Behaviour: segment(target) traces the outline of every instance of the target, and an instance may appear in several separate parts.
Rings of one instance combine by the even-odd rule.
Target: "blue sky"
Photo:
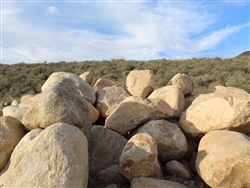
[[[30,63],[45,62],[99,60],[108,60],[122,58],[128,60],[145,60],[165,58],[170,59],[190,58],[195,57],[217,57],[228,58],[233,57],[249,49],[250,28],[249,21],[250,14],[249,1],[247,0],[232,1],[228,0],[221,1],[217,0],[203,1],[196,1],[192,0],[186,1],[175,0],[159,1],[124,1],[120,0],[112,1],[99,1],[95,0],[89,1],[57,0],[20,0],[16,1],[6,0],[1,0],[1,63],[6,64],[12,64],[21,62]]]

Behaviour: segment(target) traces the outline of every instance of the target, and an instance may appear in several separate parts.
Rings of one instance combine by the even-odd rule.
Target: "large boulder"
[[[81,128],[86,136],[92,127],[92,123],[91,116],[89,108],[85,99],[81,97],[76,87],[70,79],[66,78],[59,79],[51,85],[49,89],[36,96],[32,103],[26,112],[23,116],[22,121],[25,126],[30,130],[37,128],[45,128],[55,123],[65,123],[76,126]]]
[[[153,137],[157,144],[158,151],[158,155],[160,162],[164,163],[170,160],[175,159],[179,159],[186,153],[187,149],[187,144],[186,137],[178,126],[165,120],[152,120],[132,131],[130,135],[132,136],[138,133],[147,133],[151,136]]]
[[[3,116],[11,116],[16,118],[20,120],[21,121],[23,116],[28,109],[29,108],[15,106],[11,105],[11,106],[4,107],[3,110]]]
[[[143,98],[146,98],[153,90],[155,83],[155,77],[153,71],[149,70],[132,70],[128,75],[126,79],[126,86],[131,95],[135,96],[139,96]]]
[[[162,173],[160,164],[158,160],[158,154],[157,145],[155,141],[149,134],[145,133],[138,133],[130,139],[124,148],[121,155],[119,162],[121,170],[121,173],[131,182],[133,178],[140,177],[149,177],[162,178]]]
[[[180,120],[180,126],[188,137],[192,139],[197,140],[201,138],[205,134],[210,131],[215,130],[229,130],[236,131],[244,133],[250,132],[250,94],[241,89],[230,87],[225,87],[221,86],[216,88],[214,92],[206,94],[200,95],[196,98],[188,109],[182,113]]]
[[[181,114],[184,110],[185,104],[185,100],[184,96],[182,92],[178,87],[174,86],[164,86],[166,87],[159,88],[153,91],[148,97],[148,99],[161,99],[168,103],[172,108],[174,110],[174,114],[173,117],[178,118],[179,118]]]
[[[123,149],[127,142],[127,139],[115,132],[109,129],[107,129],[102,126],[94,126],[90,131],[88,140],[89,142],[89,169],[96,173],[111,166],[117,164],[118,166],[119,162],[119,159]]]
[[[244,188],[250,187],[250,138],[244,134],[232,131],[216,130],[208,133],[201,139],[198,150],[198,155],[196,161],[196,168],[199,175],[209,186],[218,188],[233,187],[246,187]]]
[[[93,87],[94,91],[97,91],[106,87],[111,87],[116,85],[117,84],[113,81],[105,78],[99,78],[95,83]]]
[[[182,74],[178,73],[179,74],[174,75],[172,79],[169,81],[168,85],[172,85],[177,87],[182,91],[185,96],[191,94],[192,94],[193,90],[193,82],[191,78],[187,75],[186,74]]]
[[[83,98],[88,101],[92,104],[94,104],[96,100],[95,92],[93,88],[86,82],[77,75],[72,73],[66,72],[53,72],[42,86],[41,89],[42,92],[50,88],[49,87],[54,83],[57,82],[62,78],[69,78],[74,84],[77,88]]]
[[[78,76],[90,85],[92,84],[93,78],[93,72],[89,71],[88,71],[86,72],[85,72],[80,75]]]
[[[90,102],[86,101],[88,105],[92,119],[92,124],[94,124],[97,120],[99,117],[100,113]]]
[[[26,133],[23,128],[23,126],[21,122],[17,119],[13,117],[9,116],[2,116],[4,117],[0,117],[0,136],[1,140],[0,145],[0,171],[6,166],[10,158],[12,152],[18,143]]]
[[[24,138],[24,144],[21,140],[16,149],[14,150],[10,160],[10,164],[6,172],[4,183],[3,187],[87,187],[88,179],[88,151],[87,140],[83,133],[77,128],[68,124],[58,123],[52,125],[44,130],[34,130],[35,134],[31,133],[34,131],[29,132],[34,135],[32,136],[27,135],[28,139]]]
[[[160,99],[144,99],[138,96],[131,96],[124,99],[124,100],[107,118],[104,126],[115,131],[122,135],[127,135],[130,131],[134,129],[138,126],[147,122],[150,120],[155,119],[166,119],[172,117],[174,112],[172,108],[164,101]]]
[[[166,170],[170,175],[179,177],[186,180],[190,180],[192,177],[192,173],[189,168],[186,167],[186,166],[175,160],[173,160],[169,161],[166,165]]]
[[[120,86],[115,86],[111,87],[106,87],[102,89],[99,89],[96,93],[97,100],[96,105],[97,108],[100,112],[102,117],[107,118],[122,101],[126,98],[130,96],[126,91],[125,89],[124,89]]]

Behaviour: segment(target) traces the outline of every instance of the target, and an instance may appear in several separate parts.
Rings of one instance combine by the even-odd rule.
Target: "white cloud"
[[[47,13],[52,14],[57,14],[58,13],[58,9],[57,8],[53,6],[49,6],[47,9]]]

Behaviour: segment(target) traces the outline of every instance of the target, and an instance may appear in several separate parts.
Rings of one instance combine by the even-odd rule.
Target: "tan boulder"
[[[115,131],[122,135],[127,135],[130,131],[134,129],[138,126],[147,122],[150,120],[155,119],[166,119],[173,116],[173,109],[164,101],[160,99],[144,99],[138,96],[131,96],[124,99],[124,100],[108,117],[105,122],[105,127],[106,127]]]
[[[140,177],[149,177],[162,178],[162,173],[160,164],[158,160],[158,156],[157,145],[155,141],[149,134],[145,133],[138,133],[129,140],[123,150],[119,161],[121,172],[130,182],[133,178]]]
[[[129,188],[185,188],[187,187],[177,182],[167,181],[168,180],[163,180],[147,177],[140,177],[138,178],[134,178],[132,182],[131,183],[131,187]]]
[[[91,130],[89,134],[88,142],[89,142],[89,169],[96,173],[109,167],[116,164],[118,165],[119,163],[119,159],[123,149],[127,142],[127,139],[115,132],[109,129],[107,129],[102,126],[94,126]]]
[[[97,91],[106,87],[111,87],[117,84],[115,82],[105,78],[99,78],[96,82],[93,87],[94,91]]]
[[[138,133],[147,133],[151,136],[153,137],[157,144],[158,151],[158,155],[160,162],[164,163],[172,159],[178,159],[180,158],[186,153],[187,147],[186,137],[178,126],[165,120],[152,120],[150,121],[131,132],[131,136],[132,136]]]
[[[198,155],[196,161],[196,168],[199,175],[209,186],[219,188],[242,188],[246,188],[250,187],[250,138],[245,135],[244,134],[232,131],[216,130],[208,133],[200,140],[198,151]]]
[[[153,91],[148,97],[148,99],[161,99],[168,103],[172,108],[174,110],[174,114],[173,117],[178,118],[179,118],[181,114],[184,110],[185,104],[185,100],[184,96],[182,92],[178,87],[174,86],[164,86],[166,87],[159,88]]]
[[[99,117],[100,113],[90,102],[86,101],[88,105],[92,119],[92,124],[94,124],[97,120]]]
[[[78,76],[75,74],[67,72],[56,72],[52,73],[43,85],[42,84],[41,91],[44,91],[50,88],[50,86],[57,82],[62,78],[69,78],[77,88],[83,98],[88,101],[92,104],[94,104],[96,100],[95,92],[93,88],[86,82]]]
[[[24,115],[22,119],[23,124],[30,130],[37,128],[45,128],[55,123],[65,123],[76,126],[81,128],[86,136],[92,127],[92,123],[90,111],[86,101],[82,98],[77,90],[76,86],[74,85],[70,79],[66,78],[61,78],[52,84],[49,89],[36,96],[32,103]]]
[[[12,106],[13,105],[5,107],[3,109],[3,116],[11,116],[16,118],[20,120],[21,121],[24,114],[24,113],[29,109],[24,107]]]
[[[88,154],[87,140],[83,133],[77,128],[68,124],[58,123],[52,125],[39,133],[36,137],[30,139],[30,141],[26,141],[21,147],[18,147],[18,152],[13,151],[10,161],[10,165],[7,171],[3,187],[87,187],[88,179]],[[20,143],[22,143],[21,139]]]
[[[29,108],[31,104],[36,97],[40,95],[33,95],[35,96],[29,95],[25,95],[21,97],[21,101],[19,105],[19,107],[28,108]]]
[[[169,161],[166,165],[166,170],[170,175],[179,177],[186,180],[190,180],[192,177],[192,172],[185,166],[179,162],[175,160],[173,160]]]
[[[19,104],[17,100],[13,100],[11,104],[11,106],[19,106]]]
[[[187,136],[188,136],[192,139],[197,140],[205,134],[210,131],[215,130],[229,130],[236,131],[244,133],[250,132],[250,94],[241,89],[229,87],[222,87],[222,86],[213,93],[206,94],[200,95],[196,98],[188,109],[182,113],[180,120],[180,126]]]
[[[21,122],[16,118],[9,116],[2,116],[4,117],[0,117],[0,141],[1,139],[0,146],[0,171],[4,170],[3,169],[7,164],[10,158],[12,152],[18,143],[21,139],[26,133],[23,128],[23,126]]]
[[[149,70],[132,70],[128,75],[126,79],[126,86],[131,95],[135,96],[139,96],[143,98],[146,98],[153,90],[155,83],[155,77],[153,71]]]
[[[78,76],[90,85],[92,84],[93,78],[93,72],[89,71],[88,71],[86,72],[85,72],[80,75]]]
[[[102,89],[100,89],[96,92],[96,96],[97,100],[96,105],[97,108],[100,112],[102,117],[107,118],[115,109],[125,98],[131,96],[120,86],[116,86],[118,85],[111,87],[106,87]]]
[[[193,82],[191,78],[187,75],[185,74],[181,74],[179,73],[175,75],[174,76],[169,82],[168,85],[173,85],[177,87],[182,91],[185,96],[191,94],[192,94],[193,90]]]

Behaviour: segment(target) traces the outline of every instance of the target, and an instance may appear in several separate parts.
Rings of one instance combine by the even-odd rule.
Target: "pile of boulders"
[[[207,187],[226,188],[230,187],[245,188],[250,187],[250,139],[249,135],[250,129],[250,94],[241,89],[229,87],[219,86],[212,88],[205,94],[193,95],[193,81],[187,74],[177,74],[163,87],[154,90],[155,78],[154,73],[149,70],[133,70],[128,75],[126,81],[126,89],[118,85],[113,81],[101,77],[93,84],[93,72],[86,72],[80,75],[64,72],[55,72],[46,80],[41,89],[41,93],[34,96],[24,96],[18,101],[14,100],[11,105],[2,109],[2,117],[0,117],[0,136],[1,140],[0,149],[0,186],[5,187],[93,187],[93,177],[107,187],[156,188],[170,187],[174,188],[195,187]],[[197,178],[206,183],[198,183]]]

